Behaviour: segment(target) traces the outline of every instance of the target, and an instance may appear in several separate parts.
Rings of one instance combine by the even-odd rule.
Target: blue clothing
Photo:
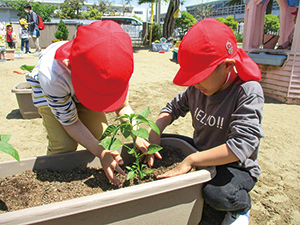
[[[25,53],[29,53],[30,52],[29,49],[29,39],[27,38],[22,38],[21,41],[21,50],[23,53],[24,47],[25,44],[25,51],[26,49]]]
[[[28,28],[27,28],[23,26],[23,27],[20,28],[19,34],[21,41],[21,49],[23,52],[24,46],[25,45],[26,52],[24,53],[29,53],[29,32]]]

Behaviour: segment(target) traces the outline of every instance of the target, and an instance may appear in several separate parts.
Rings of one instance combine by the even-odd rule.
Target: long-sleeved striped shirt
[[[54,57],[57,49],[66,42],[65,41],[52,44],[43,52],[38,61],[38,65],[32,70],[32,72],[26,75],[26,80],[31,84],[33,93],[33,102],[36,107],[50,107],[51,110],[60,123],[64,125],[70,125],[76,122],[78,118],[76,107],[75,103],[79,103],[78,99],[76,98],[71,79],[71,73],[63,64],[61,60],[55,60]],[[128,100],[128,94],[125,102],[125,104]]]

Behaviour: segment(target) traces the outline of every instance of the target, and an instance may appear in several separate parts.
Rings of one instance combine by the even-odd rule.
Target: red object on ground
[[[159,51],[159,53],[165,53],[165,51]]]

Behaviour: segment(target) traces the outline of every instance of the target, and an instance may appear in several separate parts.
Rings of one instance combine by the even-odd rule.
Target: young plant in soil
[[[20,162],[19,157],[18,151],[10,144],[8,142],[11,136],[10,134],[0,134],[0,151],[1,151],[10,155],[14,158],[19,162]]]
[[[139,125],[143,123],[148,124],[152,130],[159,134],[160,134],[159,129],[153,121],[147,119],[150,113],[149,107],[137,114],[124,115],[117,118],[116,120],[120,120],[126,118],[127,120],[122,122],[119,126],[112,125],[108,126],[100,140],[102,140],[100,144],[107,150],[119,150],[122,145],[128,149],[128,154],[132,155],[136,158],[132,166],[125,166],[129,171],[126,179],[129,180],[133,178],[136,174],[142,178],[142,179],[148,175],[146,174],[152,173],[152,170],[142,171],[147,166],[141,162],[141,160],[145,154],[153,154],[161,150],[162,148],[161,146],[154,144],[150,144],[147,151],[143,153],[138,151],[136,145],[136,141],[137,137],[145,139],[149,139],[149,134],[148,130],[143,128],[139,128]],[[118,138],[117,140],[116,135],[119,130],[128,141],[130,136],[132,139],[133,146],[132,148],[122,143]],[[108,137],[111,133],[113,137]]]

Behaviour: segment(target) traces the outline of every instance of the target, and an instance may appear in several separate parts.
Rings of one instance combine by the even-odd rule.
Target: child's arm
[[[174,169],[163,174],[158,176],[157,178],[165,178],[175,176],[186,173],[191,170],[191,168],[195,166],[200,167],[215,166],[222,165],[238,161],[239,160],[235,154],[231,151],[227,144],[223,144],[221,145],[216,147],[208,150],[195,153],[192,154],[188,156],[175,168]]]
[[[115,170],[123,175],[125,175],[124,171],[119,167],[124,163],[118,152],[114,151],[110,151],[105,149],[100,145],[98,140],[94,137],[84,124],[78,119],[74,124],[68,125],[62,125],[66,131],[75,141],[79,143],[97,157],[99,157],[102,166],[109,181],[115,185],[117,185],[120,183],[114,174]]]
[[[172,119],[172,115],[168,113],[164,112],[162,113],[161,113],[156,121],[156,125],[157,125],[160,131],[160,135],[157,134],[157,133],[152,130],[150,132],[149,136],[149,140],[150,142],[155,144],[160,145],[161,139],[161,135],[166,127],[171,123]]]

